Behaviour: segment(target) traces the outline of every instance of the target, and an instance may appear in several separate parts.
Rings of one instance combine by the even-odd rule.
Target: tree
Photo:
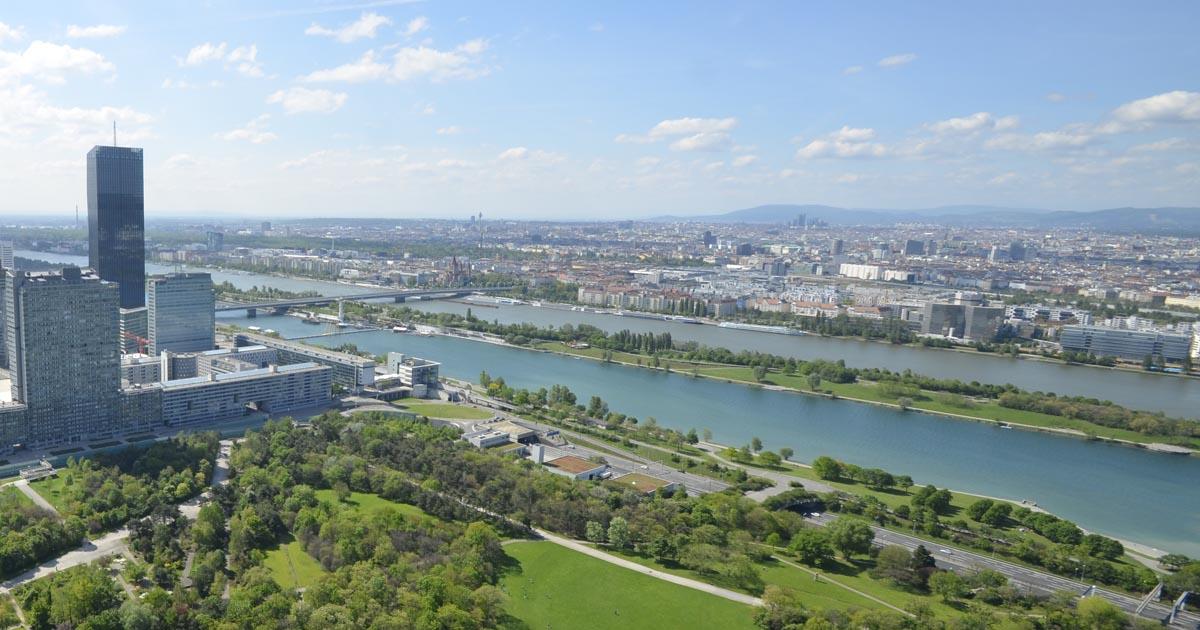
[[[629,545],[629,526],[627,521],[623,517],[617,516],[611,519],[607,534],[609,544],[615,548],[622,549]]]
[[[196,522],[192,528],[192,537],[201,551],[223,549],[227,535],[225,523],[225,516],[220,507],[214,503],[209,503],[200,509]]]
[[[931,591],[943,599],[943,601],[948,602],[964,597],[969,591],[966,583],[960,576],[950,571],[939,571],[930,576],[928,584]]]
[[[838,480],[841,476],[843,467],[841,463],[828,456],[818,456],[811,464],[813,470],[821,480]]]
[[[1076,606],[1076,611],[1080,619],[1081,627],[1091,630],[1120,630],[1127,627],[1127,619],[1124,613],[1113,604],[1099,597],[1086,597],[1079,600]]]
[[[897,405],[902,411],[906,411],[910,409],[913,404],[913,399],[909,397],[900,397],[897,401]]]
[[[829,539],[832,546],[848,558],[855,554],[865,554],[870,550],[874,535],[873,530],[863,521],[847,517],[841,517],[828,526]]]
[[[595,543],[603,543],[606,539],[606,534],[605,529],[602,524],[596,521],[587,521],[585,528],[585,538],[589,541]]]
[[[888,579],[901,584],[910,584],[914,582],[914,575],[913,556],[906,548],[893,545],[889,545],[880,550],[874,567],[870,573],[874,577]]]
[[[816,391],[821,385],[822,381],[821,377],[819,373],[814,372],[807,375],[807,382],[809,386],[810,390]]]
[[[763,445],[762,441],[758,436],[753,436],[751,442],[750,447],[753,452],[757,453],[763,450]]]
[[[711,429],[705,428],[702,433],[703,440],[707,442],[711,442],[713,438],[713,434]]]
[[[779,454],[769,451],[764,451],[759,454],[758,457],[761,464],[768,467],[778,467],[782,464],[782,459]]]
[[[686,435],[686,441],[690,444],[696,444],[699,442],[699,438],[695,429],[691,428]]]
[[[753,376],[756,382],[762,382],[766,380],[767,370],[766,366],[758,365],[753,368]]]
[[[789,447],[783,447],[779,449],[779,453],[780,457],[784,460],[789,460],[794,454],[794,450]]]
[[[787,628],[799,628],[803,625],[807,629],[806,622],[809,618],[809,614],[804,604],[804,597],[802,593],[791,588],[774,585],[768,585],[765,590],[762,597],[763,605],[756,610],[754,620],[756,626],[765,630],[783,630]]]
[[[833,558],[833,550],[829,541],[829,535],[825,530],[816,528],[807,527],[795,532],[788,546],[788,550],[795,555],[802,563],[812,566],[818,566]]]

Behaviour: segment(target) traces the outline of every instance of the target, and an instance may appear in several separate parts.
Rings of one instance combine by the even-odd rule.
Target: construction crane
[[[134,342],[137,346],[137,352],[140,354],[144,354],[149,342],[146,338],[129,331],[122,332],[122,338]]]

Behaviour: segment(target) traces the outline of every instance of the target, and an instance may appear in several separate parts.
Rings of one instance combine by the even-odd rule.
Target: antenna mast
[[[117,125],[115,119],[113,122],[113,146],[116,147],[117,145]]]

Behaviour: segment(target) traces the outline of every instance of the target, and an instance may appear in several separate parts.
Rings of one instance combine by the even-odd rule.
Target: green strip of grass
[[[305,552],[299,541],[293,540],[267,552],[262,565],[270,570],[273,579],[285,589],[304,588],[313,586],[326,572],[320,563]]]
[[[429,417],[457,419],[480,420],[491,418],[494,414],[490,412],[472,407],[442,403],[403,402],[399,405],[405,411],[415,414]]]
[[[501,585],[510,597],[506,606],[510,614],[525,625],[509,623],[510,628],[578,628],[626,630],[673,628],[753,628],[752,608],[722,598],[631,571],[547,542],[521,542],[505,546],[505,550],[516,563],[502,578]]]

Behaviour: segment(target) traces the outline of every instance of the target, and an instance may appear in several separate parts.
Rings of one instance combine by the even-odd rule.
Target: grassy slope
[[[289,589],[313,586],[326,571],[319,562],[310,556],[302,547],[299,541],[293,540],[267,552],[266,557],[263,562],[263,566],[270,570],[274,580],[284,588]]]
[[[444,403],[432,403],[402,402],[398,405],[406,411],[416,414],[430,417],[458,419],[479,420],[491,418],[494,414],[476,408]]]
[[[63,495],[63,490],[65,486],[65,478],[63,474],[59,474],[54,476],[31,482],[30,487],[34,490],[61,513],[66,513],[70,505]]]
[[[10,501],[15,501],[18,505],[28,507],[35,507],[34,502],[17,488],[13,487],[6,487],[0,490],[0,495]]]
[[[639,629],[656,630],[663,628],[753,628],[751,608],[731,601],[631,571],[547,542],[522,542],[506,545],[505,550],[519,565],[505,575],[500,584],[509,596],[507,611],[524,624],[508,624],[512,628],[577,628],[635,630]]]

